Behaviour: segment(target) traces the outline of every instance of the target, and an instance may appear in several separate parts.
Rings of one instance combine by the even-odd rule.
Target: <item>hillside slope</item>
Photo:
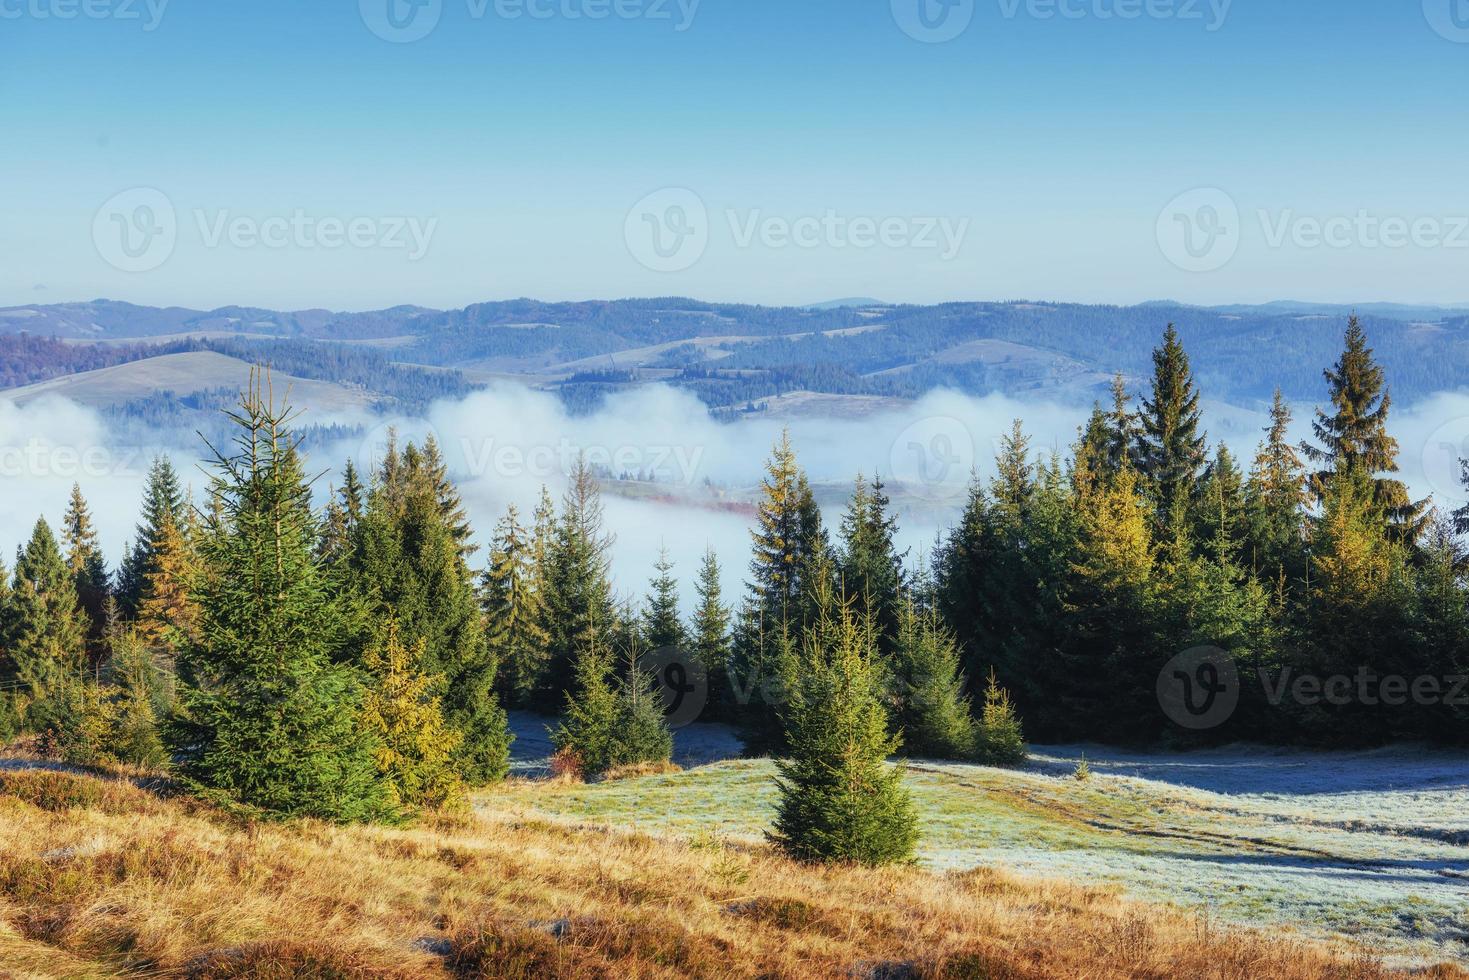
[[[511,793],[486,793],[478,814],[405,829],[298,824],[243,825],[198,803],[164,800],[125,781],[44,771],[0,772],[0,964],[16,976],[363,977],[684,978],[688,977],[1137,978],[1379,978],[1394,974],[1369,960],[1279,935],[1221,929],[1184,912],[1138,905],[1084,886],[1024,882],[990,869],[942,874],[911,868],[876,871],[806,867],[782,859],[763,844],[732,844],[706,834],[683,840],[583,829],[524,814]],[[1463,978],[1453,966],[1430,975]]]
[[[220,388],[243,390],[252,367],[248,362],[212,351],[199,351],[163,355],[57,378],[1,392],[0,396],[23,405],[47,395],[56,395],[90,407],[107,408],[152,395],[159,391],[170,391],[181,397]],[[372,394],[360,388],[277,373],[273,378],[277,391],[290,390],[292,403],[298,408],[329,412],[334,411],[366,410],[374,400]]]

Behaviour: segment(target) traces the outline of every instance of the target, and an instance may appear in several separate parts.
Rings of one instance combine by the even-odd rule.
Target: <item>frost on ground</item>
[[[1407,747],[1349,754],[1238,748],[1179,754],[1141,754],[1094,746],[1036,747],[1031,764],[1021,772],[919,760],[909,763],[909,780],[924,823],[920,860],[940,870],[992,865],[1026,873],[1121,887],[1136,897],[1205,910],[1213,917],[1258,925],[1287,925],[1308,933],[1355,937],[1395,959],[1469,961],[1469,758]],[[739,740],[724,726],[693,726],[676,735],[676,755],[685,772],[584,787],[521,782],[509,790],[517,804],[573,820],[703,836],[710,834],[759,839],[770,824],[776,797],[770,761],[737,759]],[[517,745],[518,772],[529,775],[545,767],[539,743]],[[1071,778],[1083,751],[1094,776],[1084,783]],[[544,719],[516,718],[517,731],[538,727],[544,741]]]

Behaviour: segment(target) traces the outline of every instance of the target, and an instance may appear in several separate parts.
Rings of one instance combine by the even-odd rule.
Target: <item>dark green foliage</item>
[[[79,686],[87,670],[87,622],[77,599],[75,582],[48,524],[39,519],[25,548],[18,554],[13,581],[5,607],[2,676],[12,681],[26,697],[25,728],[57,739],[76,731],[81,723]]]
[[[583,458],[575,466],[563,501],[561,517],[555,523],[547,549],[545,580],[549,659],[538,701],[542,706],[550,709],[561,702],[577,664],[593,645],[608,643],[616,617],[610,579],[608,551],[614,541],[604,530],[600,490],[590,468]]]
[[[662,703],[652,688],[652,679],[640,666],[641,651],[635,646],[625,649],[622,658],[623,676],[614,679],[614,655],[593,636],[579,656],[576,667],[576,690],[567,695],[566,710],[561,725],[552,735],[558,753],[575,760],[575,766],[587,777],[599,776],[619,767],[668,761],[672,752],[672,737],[664,720]]]
[[[897,552],[894,542],[898,529],[896,517],[890,512],[890,500],[879,477],[869,485],[859,473],[848,508],[841,525],[841,550],[836,565],[842,591],[863,613],[872,619],[877,630],[880,650],[886,653],[895,641],[905,585],[903,570],[904,555]]]
[[[1200,430],[1200,395],[1194,384],[1189,360],[1173,324],[1168,324],[1163,345],[1153,354],[1152,398],[1143,400],[1140,416],[1141,428],[1137,444],[1138,467],[1156,508],[1158,535],[1163,544],[1177,548],[1179,538],[1187,534],[1186,520],[1196,495],[1199,472],[1205,462],[1205,438]]]
[[[784,851],[800,860],[880,865],[910,860],[919,836],[912,802],[902,782],[903,771],[886,760],[899,749],[900,740],[890,734],[880,695],[881,678],[872,629],[847,608],[836,617],[812,625],[793,664],[789,701],[783,709],[790,757],[778,762],[780,799],[771,839]]]
[[[731,717],[735,707],[734,693],[730,681],[732,646],[731,629],[732,611],[722,600],[721,570],[716,553],[710,548],[706,552],[701,566],[697,584],[698,605],[695,609],[691,642],[692,651],[705,673],[709,687],[708,718],[723,720]]]
[[[142,520],[137,527],[133,542],[119,569],[116,595],[120,614],[128,621],[137,617],[150,578],[156,571],[154,544],[159,538],[166,523],[170,522],[179,527],[184,527],[186,502],[176,471],[167,457],[160,455],[154,459],[149,471],[143,499]]]
[[[454,758],[460,774],[471,786],[487,785],[506,776],[511,738],[505,714],[494,695],[498,663],[486,636],[482,606],[466,559],[467,549],[458,522],[457,494],[449,487],[436,451],[426,453],[410,443],[402,452],[390,444],[356,532],[348,580],[365,618],[358,617],[356,645],[361,649],[381,640],[378,629],[391,618],[398,622],[404,647],[423,653],[418,668],[432,679],[433,694],[441,698],[445,718],[462,737]]]
[[[199,615],[197,634],[180,654],[181,671],[187,681],[168,739],[186,780],[268,813],[347,821],[371,819],[384,814],[384,795],[372,757],[373,744],[360,727],[361,684],[352,669],[331,662],[341,635],[339,605],[319,567],[316,551],[316,522],[309,509],[309,492],[284,411],[270,404],[256,380],[231,417],[238,431],[230,453],[216,452],[212,494],[219,500],[223,523],[207,525],[201,550],[206,571],[195,586]]]
[[[1397,473],[1398,442],[1386,430],[1391,401],[1382,367],[1376,362],[1360,320],[1353,315],[1346,330],[1345,349],[1334,367],[1324,372],[1329,388],[1331,411],[1318,409],[1313,427],[1319,446],[1307,444],[1302,447],[1308,458],[1322,467],[1312,475],[1311,484],[1319,502],[1325,499],[1330,481],[1357,469],[1373,478],[1374,501],[1384,518],[1405,541],[1414,542],[1425,526],[1425,503],[1411,501],[1405,484],[1389,475]]]
[[[664,547],[655,568],[658,574],[650,582],[652,590],[648,596],[643,614],[643,629],[645,642],[652,649],[685,647],[688,639],[687,632],[679,616],[678,603],[678,584],[672,573],[673,565]]]
[[[107,627],[111,585],[110,578],[87,503],[83,497],[79,486],[74,483],[62,526],[62,537],[67,565],[72,574],[80,606],[87,620],[89,653],[98,656],[103,652],[103,639]]]
[[[481,579],[481,593],[489,644],[499,665],[499,689],[507,702],[519,706],[529,706],[536,691],[546,684],[549,636],[547,629],[545,600],[537,567],[535,543],[519,522],[518,513],[513,504],[497,526],[489,564]]]
[[[969,759],[976,753],[976,735],[969,699],[963,694],[965,680],[961,672],[959,652],[952,636],[940,623],[935,613],[921,613],[910,603],[901,608],[893,651],[889,658],[894,706],[892,723],[910,757],[941,759]]]

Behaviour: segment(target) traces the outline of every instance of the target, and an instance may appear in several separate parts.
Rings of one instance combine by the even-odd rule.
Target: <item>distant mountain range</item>
[[[1291,302],[1206,308],[1161,301],[1127,307],[1016,301],[915,306],[852,298],[803,307],[766,307],[666,298],[558,303],[522,299],[441,311],[408,305],[370,312],[288,311],[231,306],[211,311],[145,307],[109,301],[0,308],[0,382],[12,397],[29,398],[51,389],[105,408],[137,414],[157,411],[159,397],[181,405],[213,403],[249,362],[269,362],[286,374],[346,389],[332,395],[313,388],[329,405],[367,405],[378,411],[406,410],[506,377],[557,392],[573,409],[588,410],[618,387],[659,381],[693,390],[717,414],[786,409],[847,415],[895,399],[911,399],[937,387],[1080,403],[1102,397],[1111,376],[1120,371],[1137,385],[1150,371],[1150,355],[1167,323],[1177,324],[1207,398],[1255,409],[1279,386],[1294,400],[1322,397],[1322,372],[1337,356],[1350,306]],[[1364,303],[1357,307],[1399,402],[1469,385],[1469,309]]]

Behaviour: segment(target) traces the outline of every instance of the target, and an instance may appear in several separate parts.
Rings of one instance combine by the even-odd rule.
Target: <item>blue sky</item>
[[[944,22],[935,0],[432,0],[421,10],[399,0],[17,0],[0,2],[0,305],[109,297],[159,305],[367,308],[406,303],[443,307],[525,295],[551,299],[677,294],[724,300],[793,304],[856,295],[915,302],[1022,297],[1107,302],[1171,298],[1204,303],[1298,299],[1469,303],[1469,139],[1464,98],[1469,78],[1469,0],[963,0]],[[968,25],[944,44],[909,36],[923,2],[940,31]],[[417,41],[384,41],[389,1]]]

